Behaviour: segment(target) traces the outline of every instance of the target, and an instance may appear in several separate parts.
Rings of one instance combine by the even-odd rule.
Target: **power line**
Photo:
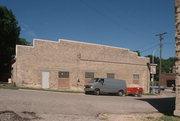
[[[175,45],[175,42],[164,42],[166,43],[162,43],[166,45],[173,44]]]
[[[139,52],[142,53],[146,52],[158,46],[160,45],[158,44],[154,44],[156,45],[153,45],[149,47],[148,48],[141,51]],[[175,45],[175,41],[174,43],[172,42],[166,42],[162,44],[167,45]]]
[[[105,19],[109,21],[117,26],[119,26],[121,30],[134,33],[134,34],[137,32],[134,32],[128,29],[128,28],[123,27],[119,24],[120,23],[115,20],[111,18],[113,17],[108,16],[108,15],[103,13],[103,12],[100,11],[96,8],[90,5],[83,0],[80,0],[81,2],[82,3],[87,7],[98,14],[105,18]],[[123,29],[122,30],[122,28],[123,28]]]
[[[156,44],[146,49],[141,51],[140,53],[143,53],[156,47],[160,45],[158,44]]]

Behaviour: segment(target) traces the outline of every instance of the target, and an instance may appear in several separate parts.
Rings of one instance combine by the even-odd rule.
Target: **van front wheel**
[[[99,89],[95,89],[94,94],[96,95],[100,95],[100,90]]]
[[[123,96],[124,95],[124,91],[123,90],[120,90],[119,92],[118,90],[118,94],[119,96]]]

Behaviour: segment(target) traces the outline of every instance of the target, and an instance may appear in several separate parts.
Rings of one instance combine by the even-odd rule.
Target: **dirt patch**
[[[1,111],[0,114],[0,121],[29,121],[35,119],[39,119],[41,118],[37,117],[35,113],[33,112],[25,112],[27,111],[20,113],[18,113],[18,114],[12,111]]]
[[[43,118],[41,118],[37,117],[36,113],[32,112],[29,112],[25,111],[20,113],[16,113],[12,111],[1,111],[0,114],[0,121],[157,121],[161,118],[160,117],[164,116],[163,114],[159,113],[146,113],[128,114],[112,114],[100,113],[95,116],[78,115],[74,115],[56,114],[41,114],[37,115]],[[179,117],[178,120],[176,121],[179,121]]]

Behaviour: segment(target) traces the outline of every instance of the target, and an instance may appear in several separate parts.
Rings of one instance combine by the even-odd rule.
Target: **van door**
[[[107,93],[109,92],[109,87],[106,79],[100,79],[99,82],[99,86],[101,91]]]

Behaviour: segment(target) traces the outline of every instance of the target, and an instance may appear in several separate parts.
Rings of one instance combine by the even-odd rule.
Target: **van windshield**
[[[98,82],[99,78],[94,78],[90,80],[89,83]]]

